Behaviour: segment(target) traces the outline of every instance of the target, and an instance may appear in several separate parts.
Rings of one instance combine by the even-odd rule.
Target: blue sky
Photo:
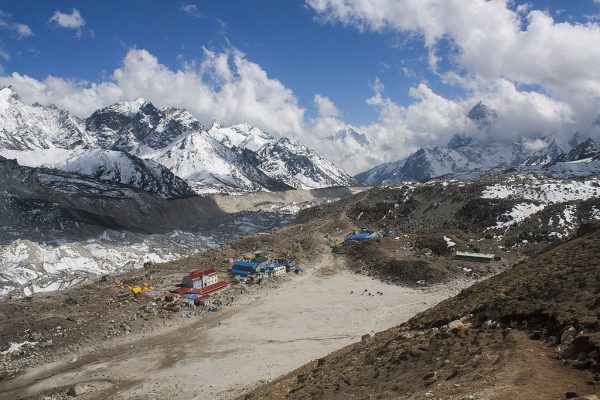
[[[457,54],[469,53],[458,44],[459,28],[449,27],[444,37],[436,39],[434,49],[439,61],[435,70],[430,62],[432,47],[425,44],[424,38],[433,27],[426,25],[406,28],[402,15],[404,4],[408,13],[410,0],[395,1],[377,0],[372,2],[398,8],[397,18],[377,17],[365,12],[367,0],[297,0],[227,1],[223,0],[167,1],[130,0],[126,1],[58,0],[0,0],[0,70],[6,78],[15,72],[43,83],[50,75],[80,85],[110,81],[116,68],[121,68],[130,49],[144,49],[170,70],[177,71],[203,62],[205,49],[224,54],[235,48],[244,53],[246,60],[259,66],[271,80],[277,80],[292,93],[304,122],[320,117],[313,97],[318,94],[331,100],[339,112],[335,113],[336,122],[322,129],[321,136],[328,129],[345,125],[362,128],[366,133],[396,110],[407,115],[411,106],[428,90],[450,102],[469,105],[480,95],[480,87],[474,88],[474,75],[483,76],[489,73],[471,60],[457,59]],[[597,25],[600,6],[595,0],[508,1],[496,1],[512,13],[522,6],[523,30],[527,29],[527,13],[539,9],[551,17],[553,28],[565,23],[570,27]],[[448,133],[440,134],[435,126],[426,132],[399,133],[394,139],[403,141],[407,147],[381,157],[387,161],[399,154],[455,133],[455,126],[446,123]],[[537,80],[520,72],[506,79],[518,89],[527,92],[552,93],[551,100],[567,101],[558,95],[559,89],[545,85],[552,77]],[[50,21],[57,11],[68,14],[77,9],[86,24],[79,27],[61,27],[57,20]],[[495,82],[514,73],[509,66],[506,71],[494,71],[494,77],[484,77]],[[384,85],[385,91],[381,99],[367,103],[374,95],[378,82]],[[487,5],[481,0],[472,3],[455,0],[457,13],[475,3]],[[355,13],[351,19],[341,14],[343,6]],[[15,23],[28,26],[31,34],[17,30]],[[469,82],[457,83],[452,74],[469,78]],[[278,131],[276,125],[265,127]],[[297,128],[279,130],[286,133]],[[381,130],[371,136],[383,135]]]
[[[439,93],[449,96],[461,96],[462,91],[450,85],[444,85],[427,67],[427,53],[420,38],[391,31],[383,33],[361,32],[338,25],[323,24],[315,20],[316,14],[302,1],[287,0],[233,1],[193,1],[189,2],[136,0],[120,1],[102,1],[80,0],[64,1],[2,0],[0,10],[12,14],[13,20],[28,24],[34,33],[32,37],[21,39],[9,32],[2,31],[4,49],[10,53],[10,60],[0,60],[5,73],[16,71],[40,79],[50,75],[99,82],[120,65],[128,47],[148,49],[163,64],[176,69],[183,60],[189,61],[201,59],[203,46],[218,51],[232,45],[244,52],[250,60],[262,66],[270,76],[279,80],[293,90],[302,105],[314,112],[312,99],[315,93],[322,93],[333,100],[348,123],[361,124],[376,118],[375,111],[364,103],[372,94],[371,84],[378,77],[385,82],[388,95],[399,103],[409,103],[408,89],[417,82],[425,80]],[[598,11],[592,0],[569,1],[530,1],[537,8],[547,9],[558,19],[579,20]],[[86,27],[78,39],[70,29],[60,29],[47,22],[55,11],[68,12],[75,7],[86,21]],[[191,5],[197,6],[198,17],[187,14],[180,8]]]
[[[339,26],[321,24],[314,21],[315,13],[304,5],[304,1],[205,1],[189,2],[132,0],[120,2],[116,13],[116,2],[106,1],[0,1],[2,11],[11,12],[15,20],[28,24],[34,32],[34,37],[19,40],[3,31],[5,47],[11,54],[11,61],[1,61],[5,72],[17,71],[41,80],[49,75],[99,81],[120,65],[128,47],[146,48],[164,64],[176,69],[180,62],[201,59],[203,46],[218,51],[233,45],[248,55],[248,59],[261,65],[271,77],[278,79],[291,88],[305,107],[312,109],[312,99],[315,93],[323,93],[332,98],[352,123],[366,122],[374,117],[374,111],[365,106],[365,99],[372,95],[370,84],[377,76],[383,78],[397,94],[399,101],[405,97],[412,80],[403,76],[398,67],[403,60],[415,70],[422,69],[423,48],[417,41],[412,39],[403,49],[394,48],[400,40],[395,34],[384,37],[375,33],[362,33]],[[47,21],[56,9],[67,12],[74,7],[80,11],[93,35],[86,31],[77,39],[72,31],[53,27]],[[181,6],[195,4],[203,17],[193,17],[180,10]]]

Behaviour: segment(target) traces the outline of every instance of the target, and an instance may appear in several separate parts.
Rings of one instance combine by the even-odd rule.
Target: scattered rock
[[[459,320],[454,320],[447,324],[449,330],[461,329],[465,328],[465,324],[461,321]]]
[[[568,345],[573,342],[574,339],[577,334],[577,332],[575,328],[571,326],[570,326],[562,332],[560,339],[560,343],[563,345]]]
[[[86,393],[90,391],[91,387],[89,385],[80,383],[69,388],[67,395],[74,397],[76,397]]]
[[[495,327],[496,325],[497,324],[493,321],[488,319],[480,326],[484,329],[491,329]]]

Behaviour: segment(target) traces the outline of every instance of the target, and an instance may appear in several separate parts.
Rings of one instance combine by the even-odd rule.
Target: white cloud
[[[538,84],[556,91],[563,91],[567,87],[578,90],[589,87],[589,81],[600,82],[600,69],[590,67],[600,62],[600,48],[595,44],[600,42],[600,26],[596,24],[586,24],[558,23],[549,15],[541,11],[520,7],[518,12],[509,8],[510,2],[503,0],[325,0],[307,0],[308,4],[314,8],[324,20],[351,25],[363,30],[381,31],[385,28],[420,34],[427,48],[433,52],[441,39],[449,38],[457,49],[454,59],[471,73],[490,79],[505,78],[519,83]]]
[[[20,39],[21,38],[25,38],[33,36],[33,32],[29,26],[24,24],[18,23],[15,24],[15,29]]]
[[[227,124],[247,122],[279,135],[288,135],[305,142],[353,174],[381,162],[398,160],[424,145],[445,144],[455,133],[464,133],[486,139],[512,139],[527,137],[531,146],[539,146],[540,135],[566,138],[578,131],[584,134],[600,130],[592,125],[598,118],[600,103],[600,27],[595,23],[580,24],[554,21],[551,16],[527,6],[514,6],[510,0],[307,0],[324,22],[348,24],[361,30],[380,31],[392,30],[420,36],[428,52],[431,68],[452,65],[450,70],[437,70],[443,84],[460,86],[465,91],[461,98],[448,98],[433,90],[434,85],[424,82],[417,83],[409,90],[410,102],[401,105],[384,92],[384,84],[377,79],[373,84],[373,94],[365,103],[378,111],[378,120],[353,128],[369,137],[370,144],[361,144],[351,139],[341,142],[322,139],[348,126],[334,102],[323,94],[315,94],[313,100],[319,115],[311,119],[305,117],[305,111],[291,90],[237,50],[215,52],[205,49],[201,61],[185,64],[179,69],[168,68],[147,51],[135,49],[128,52],[119,68],[105,82],[91,83],[48,77],[41,81],[17,73],[0,78],[0,85],[12,84],[25,100],[54,103],[84,117],[100,106],[144,96],[159,106],[178,106],[186,108],[206,124],[218,119]],[[480,99],[497,113],[494,125],[481,130],[465,116]],[[401,64],[399,72],[417,82],[422,75],[409,66]],[[452,49],[450,55],[440,52],[440,47]],[[440,58],[448,58],[449,63],[439,63]]]
[[[4,59],[5,61],[9,61],[11,57],[10,58],[10,53],[8,53],[3,47],[3,45],[0,41],[0,57]]]
[[[333,102],[327,97],[323,96],[317,93],[314,97],[314,102],[317,107],[318,112],[319,116],[326,117],[336,117],[339,115],[339,111]]]
[[[188,4],[180,7],[180,11],[182,11],[187,14],[191,16],[199,18],[203,18],[204,17],[196,5],[192,4]]]
[[[77,9],[73,8],[69,13],[64,13],[60,11],[56,10],[53,15],[48,22],[53,23],[57,26],[67,29],[72,29],[76,30],[76,37],[80,38],[83,33],[86,22]]]
[[[380,111],[379,121],[358,128],[380,143],[382,158],[395,160],[424,144],[443,144],[455,133],[463,132],[481,136],[488,135],[490,139],[512,139],[525,136],[553,135],[567,137],[578,131],[592,133],[592,122],[597,120],[600,109],[600,61],[600,25],[590,22],[583,24],[556,21],[547,13],[534,9],[528,4],[513,7],[514,2],[505,0],[306,0],[321,21],[351,26],[362,31],[384,32],[390,30],[420,36],[429,55],[431,69],[440,75],[444,83],[464,87],[465,98],[452,100],[434,93],[427,84],[422,83],[411,89],[409,94],[415,100],[405,107],[382,95],[383,87],[379,81],[374,86],[375,95],[367,101]],[[479,130],[464,116],[479,99],[496,111],[499,117],[489,130]],[[436,71],[441,57],[447,57],[452,69],[448,71]],[[441,41],[449,42],[450,54],[440,54],[437,50]]]
[[[1,10],[0,11],[0,28],[5,29],[12,31],[16,34],[19,39],[27,38],[33,36],[33,32],[29,26],[25,24],[17,22],[12,21],[12,15]]]
[[[159,106],[177,106],[186,108],[207,125],[216,120],[229,124],[247,122],[278,135],[288,135],[305,143],[350,172],[357,173],[381,162],[395,160],[410,153],[422,145],[442,143],[458,132],[481,134],[465,116],[470,108],[480,99],[500,114],[493,128],[484,134],[517,137],[521,134],[521,126],[535,127],[533,133],[572,132],[574,113],[569,105],[536,92],[519,91],[514,84],[506,80],[497,80],[484,91],[474,90],[472,96],[461,100],[448,99],[434,92],[428,85],[421,83],[412,88],[409,93],[414,102],[406,106],[400,105],[385,95],[383,84],[377,79],[373,84],[374,95],[366,102],[379,111],[379,119],[373,123],[352,127],[369,138],[371,144],[365,145],[352,140],[332,141],[322,139],[348,126],[340,117],[339,108],[327,97],[317,93],[313,99],[319,112],[315,119],[307,119],[293,92],[279,81],[270,77],[259,65],[248,60],[244,54],[234,49],[222,52],[216,52],[205,49],[203,58],[196,63],[189,63],[176,70],[168,68],[146,50],[132,49],[127,52],[122,64],[103,82],[93,83],[50,76],[41,81],[18,73],[0,77],[0,86],[12,85],[25,101],[56,105],[84,117],[101,107],[120,101],[144,97]]]
[[[198,65],[191,63],[177,70],[173,70],[159,63],[158,59],[146,50],[133,49],[128,51],[121,66],[113,72],[110,79],[99,83],[76,81],[50,76],[41,81],[15,72],[9,76],[0,77],[0,86],[11,84],[28,103],[39,101],[44,104],[52,103],[81,116],[87,116],[97,108],[120,101],[144,97],[159,106],[177,106],[186,108],[206,124],[218,120],[228,124],[248,122],[276,134],[300,137],[303,133],[304,109],[300,107],[294,94],[279,81],[270,77],[259,65],[246,59],[245,55],[236,50],[217,53],[205,49],[203,58]]]

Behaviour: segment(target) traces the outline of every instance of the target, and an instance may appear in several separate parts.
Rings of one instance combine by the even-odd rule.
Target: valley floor
[[[232,309],[185,325],[173,331],[128,341],[114,348],[69,357],[63,361],[40,365],[13,379],[0,384],[0,398],[39,397],[50,393],[61,398],[70,386],[80,383],[80,388],[90,390],[77,398],[164,398],[176,395],[180,399],[205,398],[225,399],[234,398],[263,383],[268,382],[304,364],[358,340],[363,336],[395,326],[436,303],[455,294],[471,282],[464,280],[426,289],[410,289],[349,272],[334,255],[327,254],[317,263],[306,266],[303,274],[285,282],[277,288],[270,289]]]

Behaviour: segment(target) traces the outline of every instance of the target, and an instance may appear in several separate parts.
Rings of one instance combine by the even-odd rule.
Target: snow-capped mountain
[[[118,103],[98,110],[86,119],[82,120],[52,106],[26,106],[11,88],[2,88],[0,92],[0,154],[15,159],[26,166],[53,168],[120,183],[167,196],[182,195],[188,192],[184,180],[198,192],[229,192],[318,188],[330,186],[346,186],[354,182],[352,178],[310,149],[290,139],[278,138],[247,124],[224,127],[216,123],[208,131],[204,130],[202,124],[186,110],[172,107],[158,108],[144,99]]]
[[[368,186],[374,186],[382,183],[391,182],[400,182],[405,180],[403,175],[402,168],[406,162],[406,158],[397,161],[380,164],[368,170],[358,174],[355,177],[356,180]]]
[[[481,101],[480,101],[467,113],[467,117],[471,120],[477,125],[479,129],[483,130],[487,129],[495,122],[498,117],[496,111],[490,108]]]
[[[314,151],[296,141],[289,138],[279,138],[269,142],[256,151],[259,162],[257,168],[266,175],[274,179],[285,182],[292,187],[305,189],[318,187],[347,186],[353,184],[353,179],[326,159],[320,156]]]
[[[149,149],[162,149],[184,134],[202,130],[202,124],[186,110],[175,108],[167,108],[159,109],[149,102],[143,99],[139,99],[134,101],[118,103],[96,111],[85,120],[86,128],[94,139],[97,146],[106,149],[124,151],[136,154],[142,154]]]
[[[482,142],[462,137],[454,137],[447,146],[433,146],[423,147],[405,159],[377,166],[356,176],[357,181],[369,185],[424,180],[450,174],[457,178],[466,178],[494,171],[501,171],[509,168],[523,172],[532,172],[546,174],[553,177],[588,176],[600,173],[600,144],[592,139],[585,140],[569,151],[567,146],[556,141],[542,138],[536,140],[524,139],[511,142]]]
[[[0,149],[25,150],[53,148],[55,147],[69,149],[84,145],[90,141],[83,121],[54,106],[44,106],[37,104],[30,106],[23,103],[17,93],[10,87],[0,88]]]
[[[600,143],[590,138],[580,143],[567,153],[555,157],[554,162],[585,162],[596,161],[600,160]]]
[[[506,141],[480,142],[473,138],[457,135],[445,146],[427,146],[421,148],[405,159],[377,166],[356,176],[357,180],[370,185],[374,184],[427,179],[458,172],[475,171],[486,171],[496,168],[506,168],[548,157],[554,157],[560,154],[561,147],[556,141],[540,139],[533,146],[530,140]]]
[[[248,124],[240,124],[227,127],[223,127],[220,123],[215,122],[208,131],[208,134],[228,148],[246,149],[255,152],[257,151],[266,144],[273,141],[274,137],[264,132],[259,129]]]
[[[350,127],[346,127],[341,129],[334,134],[326,137],[324,139],[334,142],[339,142],[346,143],[349,141],[353,141],[357,144],[366,146],[372,143],[365,134],[358,132]]]
[[[529,167],[532,172],[541,172],[540,167],[554,165],[558,163],[578,160],[597,154],[598,150],[594,145],[594,140],[582,141],[581,135],[577,133],[569,143],[541,136],[536,138],[522,138],[518,140],[490,140],[486,133],[497,119],[497,113],[480,101],[467,113],[467,117],[475,123],[485,140],[463,135],[456,135],[445,145],[425,146],[403,159],[393,162],[385,163],[359,174],[355,177],[359,182],[369,185],[407,181],[416,181],[429,179],[450,174],[465,177],[510,168],[521,168],[525,173]],[[559,171],[560,176],[567,176],[569,167],[559,166],[547,171]],[[580,167],[573,174],[579,176],[585,172]],[[573,146],[577,147],[569,152]]]
[[[175,198],[192,196],[194,193],[184,180],[176,176],[164,166],[151,160],[144,160],[127,153],[101,149],[66,149],[53,148],[25,151],[0,151],[1,155],[8,159],[16,159],[20,165],[37,168],[48,168],[87,176],[101,181],[118,183],[159,195],[165,198]]]
[[[252,181],[241,169],[239,155],[235,153],[218,141],[210,136],[204,131],[197,131],[174,142],[152,158],[158,162],[170,169],[176,175],[186,180],[205,187],[224,187],[239,190],[260,190],[260,186]]]

